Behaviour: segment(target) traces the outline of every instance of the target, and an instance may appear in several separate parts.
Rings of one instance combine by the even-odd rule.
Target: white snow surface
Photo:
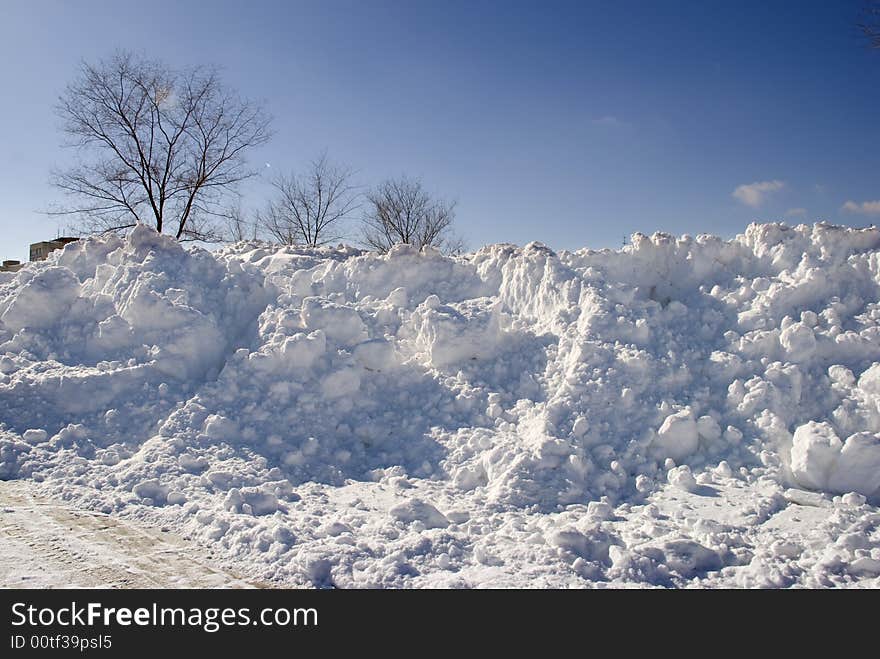
[[[329,587],[880,586],[880,231],[821,225],[754,224],[734,239],[636,234],[624,249],[555,253],[541,244],[489,246],[459,258],[401,245],[382,256],[347,247],[310,249],[242,243],[213,252],[189,248],[140,225],[126,238],[85,239],[0,279],[0,480],[29,479],[46,495],[148,525],[160,525],[213,550],[251,576],[278,585]]]

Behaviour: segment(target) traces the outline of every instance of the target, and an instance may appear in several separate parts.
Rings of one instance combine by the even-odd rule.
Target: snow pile
[[[542,245],[494,245],[456,259],[402,245],[383,256],[348,248],[306,250],[244,243],[213,253],[185,248],[141,226],[126,239],[82,240],[0,282],[0,478],[33,478],[55,493],[103,510],[171,525],[197,540],[217,544],[268,579],[317,585],[551,585],[627,581],[672,584],[697,577],[747,585],[768,558],[730,528],[660,523],[662,502],[725,495],[754,526],[790,505],[786,488],[814,490],[824,506],[845,493],[833,533],[872,514],[880,493],[880,232],[824,225],[752,225],[734,240],[637,234],[625,249],[555,253]],[[880,575],[880,536],[864,529],[865,541],[843,546],[835,564],[816,549],[783,583],[821,583],[830,569],[845,582]],[[780,545],[769,554],[790,566],[793,551]],[[752,488],[756,499],[741,505],[740,488]]]

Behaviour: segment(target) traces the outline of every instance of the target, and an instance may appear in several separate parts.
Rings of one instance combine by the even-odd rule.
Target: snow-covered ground
[[[101,513],[78,509],[33,495],[35,487],[28,481],[0,481],[0,588],[247,588],[261,586],[242,579],[218,567],[213,554],[195,547],[163,528],[156,531]]]
[[[0,280],[0,480],[26,480],[36,495],[193,540],[250,577],[278,585],[355,587],[818,586],[880,584],[880,232],[828,226],[752,225],[736,239],[636,235],[624,249],[555,253],[541,245],[493,245],[457,259],[400,246],[384,257],[348,248],[308,250],[241,243],[215,253],[188,249],[141,226],[126,239],[84,240]],[[1,532],[0,549],[19,552]]]

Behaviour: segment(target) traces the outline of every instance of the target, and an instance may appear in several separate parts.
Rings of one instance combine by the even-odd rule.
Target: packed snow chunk
[[[321,390],[323,395],[328,399],[334,399],[351,395],[358,391],[360,384],[360,374],[355,368],[344,368],[339,370],[331,372],[322,379],[321,384]]]
[[[404,308],[408,305],[408,295],[407,290],[403,287],[397,287],[390,292],[386,298],[386,302],[393,307]]]
[[[235,422],[228,418],[220,415],[209,415],[205,422],[204,434],[208,437],[214,440],[225,441],[233,441],[238,437],[239,431],[238,427]]]
[[[175,490],[171,491],[167,494],[166,501],[168,505],[182,505],[186,503],[187,499],[185,494],[180,491]]]
[[[486,413],[489,418],[496,419],[501,417],[503,413],[503,407],[498,403],[490,403],[486,409]]]
[[[856,381],[854,375],[851,370],[841,365],[833,365],[828,368],[828,375],[832,382],[838,386],[848,388],[853,386]]]
[[[661,549],[664,561],[669,568],[683,577],[688,578],[704,573],[719,570],[723,567],[724,563],[720,555],[715,551],[693,540],[687,539],[679,539],[665,542]]]
[[[456,471],[453,478],[453,482],[456,488],[466,491],[474,490],[478,487],[485,486],[488,482],[488,477],[485,470],[482,465],[478,465],[471,467],[462,467]]]
[[[651,478],[644,474],[639,474],[635,480],[635,485],[636,489],[639,493],[646,494],[650,492],[654,488],[654,483]]]
[[[547,539],[549,544],[561,550],[566,551],[589,561],[598,561],[604,563],[610,563],[609,549],[615,543],[615,539],[598,527],[592,527],[583,532],[575,528],[568,526],[551,533]]]
[[[828,490],[837,493],[846,493],[853,492],[868,496],[876,495],[880,489],[880,434],[868,432],[862,432],[851,435],[845,442],[836,463],[830,474],[828,482]]]
[[[188,453],[183,453],[178,458],[178,463],[183,470],[194,474],[197,474],[207,470],[210,464],[208,460],[204,457],[197,457]]]
[[[229,511],[257,516],[272,514],[280,509],[280,504],[275,494],[256,487],[230,488],[224,503],[224,508]]]
[[[880,575],[880,559],[867,556],[862,556],[851,563],[848,568],[849,572],[858,576],[869,577],[875,577]]]
[[[278,525],[273,529],[272,536],[273,540],[283,545],[291,546],[295,544],[296,540],[296,537],[293,531],[287,527],[282,525]]]
[[[134,281],[133,287],[127,296],[123,299],[119,315],[130,325],[142,331],[171,330],[183,327],[197,316],[198,312],[187,304],[184,296],[172,296],[167,294],[173,291],[159,291],[154,289],[156,282],[152,277],[140,277]]]
[[[413,498],[403,502],[391,508],[389,512],[392,517],[407,524],[415,522],[421,522],[426,529],[441,528],[445,528],[449,526],[449,522],[448,518],[432,505],[420,499]]]
[[[722,431],[719,424],[712,416],[705,415],[697,419],[697,428],[700,438],[711,442],[720,439],[722,435]]]
[[[219,365],[228,339],[218,325],[218,319],[210,309],[197,309],[186,290],[165,287],[167,275],[132,270],[124,273],[129,280],[116,282],[118,298],[116,302],[119,317],[133,329],[131,337],[151,347],[157,369],[164,374],[178,379],[197,378]],[[97,346],[104,340],[112,344],[123,340],[127,333],[122,323],[114,320],[109,328],[110,334],[103,340],[99,330]]]
[[[584,417],[580,415],[574,422],[572,426],[572,432],[574,436],[579,438],[585,435],[589,429],[589,421]]]
[[[725,430],[723,434],[723,439],[730,444],[735,445],[740,443],[743,437],[743,433],[737,428],[733,426],[728,426]]]
[[[329,340],[341,345],[351,345],[359,343],[368,339],[368,333],[363,321],[355,308],[348,306],[343,306],[318,297],[308,297],[303,300],[301,313],[303,323],[308,330],[322,329]]]
[[[852,506],[860,506],[865,504],[867,500],[865,496],[861,494],[854,492],[850,492],[845,494],[841,498],[841,503],[845,505]]]
[[[159,480],[155,479],[150,479],[136,484],[132,489],[133,493],[138,497],[142,499],[151,501],[155,505],[160,505],[165,504],[169,490],[168,487],[160,484]]]
[[[843,444],[829,423],[818,423],[812,421],[798,427],[795,431],[791,451],[791,471],[796,481],[801,485],[810,489],[822,490],[827,488],[831,470],[839,457]]]
[[[862,373],[858,381],[858,388],[867,394],[874,397],[880,398],[880,363],[874,362],[871,366]]]
[[[298,370],[310,368],[326,351],[326,339],[324,330],[317,330],[308,334],[298,333],[285,339],[280,351],[287,367]]]
[[[813,329],[800,322],[796,322],[789,326],[781,332],[779,339],[782,346],[785,351],[787,360],[796,363],[800,363],[808,361],[814,355],[816,348],[816,340]]]
[[[10,330],[16,331],[26,328],[49,328],[62,321],[79,294],[80,286],[75,274],[66,268],[53,266],[40,270],[15,291],[4,311],[1,305],[0,321]]]
[[[355,359],[365,368],[372,371],[380,372],[389,370],[396,364],[398,360],[396,356],[394,346],[391,342],[384,339],[374,339],[359,344],[355,346],[352,353]]]
[[[130,232],[126,238],[126,243],[138,256],[144,256],[150,251],[155,249],[160,250],[180,250],[179,243],[173,237],[160,233],[146,224],[138,223],[134,229]]]
[[[610,519],[613,515],[613,507],[606,501],[590,501],[587,506],[587,516],[593,518],[603,520]]]
[[[119,315],[114,314],[98,323],[97,330],[97,334],[92,337],[90,341],[90,346],[97,352],[101,353],[112,352],[123,348],[131,344],[133,340],[133,331],[131,325]]]
[[[22,435],[22,439],[29,444],[34,445],[39,444],[46,441],[48,437],[48,433],[43,429],[27,429]]]
[[[500,320],[496,306],[483,299],[455,305],[442,306],[436,295],[431,295],[412,313],[409,326],[402,331],[402,338],[412,338],[416,351],[426,355],[431,365],[440,368],[462,362],[489,358],[496,352],[501,338]]]
[[[681,460],[693,454],[699,448],[699,436],[698,427],[691,410],[688,408],[667,416],[657,433],[652,445],[657,455],[663,458],[671,458],[677,461]]]
[[[693,492],[697,490],[698,486],[697,482],[692,473],[690,466],[683,465],[672,469],[667,474],[667,481],[673,486],[688,492]]]
[[[733,470],[729,464],[726,460],[723,460],[718,463],[717,467],[713,470],[716,476],[723,478],[732,478],[734,474]]]

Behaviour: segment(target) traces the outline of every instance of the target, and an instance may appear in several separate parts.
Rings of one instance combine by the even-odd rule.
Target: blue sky
[[[831,221],[859,227],[880,220],[880,181],[880,51],[869,49],[856,28],[859,0],[729,2],[713,0],[537,2],[343,2],[243,1],[61,2],[5,0],[0,25],[0,76],[4,90],[0,111],[0,258],[25,258],[27,243],[55,235],[56,223],[38,212],[62,199],[48,184],[48,169],[69,159],[51,107],[82,59],[96,60],[123,46],[180,65],[204,63],[222,65],[226,82],[250,98],[263,99],[275,119],[275,138],[251,158],[265,173],[299,168],[322,152],[355,168],[364,186],[404,173],[421,178],[429,190],[458,201],[458,226],[472,248],[488,242],[540,240],[555,248],[616,246],[632,231],[735,235],[752,220]],[[254,204],[270,192],[265,179],[248,185],[246,200]]]

